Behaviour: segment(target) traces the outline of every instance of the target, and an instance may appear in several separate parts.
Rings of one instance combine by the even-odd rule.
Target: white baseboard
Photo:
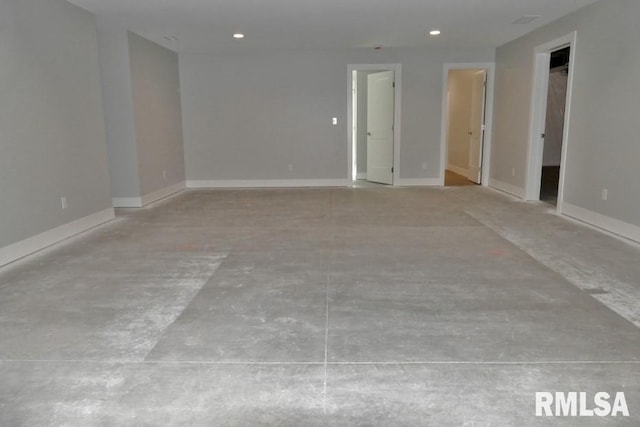
[[[312,187],[348,187],[352,185],[351,181],[344,179],[302,179],[300,180],[191,180],[186,183],[187,188],[277,188],[289,188]]]
[[[113,198],[112,201],[114,208],[138,208],[142,207],[142,199],[139,197],[134,197],[130,198]]]
[[[439,187],[443,186],[442,180],[438,178],[421,178],[417,179],[399,179],[393,186],[406,187]]]
[[[625,238],[636,242],[640,242],[640,227],[614,218],[591,211],[565,202],[561,207],[561,214],[588,224],[605,231]]]
[[[361,173],[357,173],[356,179],[359,180],[366,180],[367,178],[367,173],[365,172],[359,172]]]
[[[0,266],[5,265],[46,248],[83,232],[112,220],[115,218],[114,209],[110,208],[71,222],[39,234],[4,247],[0,249]]]
[[[521,199],[525,199],[525,191],[521,188],[498,180],[490,177],[489,182],[489,187],[506,193]]]
[[[145,195],[141,197],[121,198],[112,198],[114,208],[140,208],[178,193],[185,189],[185,182],[181,182],[176,184]]]
[[[143,207],[150,204],[176,194],[180,192],[185,189],[185,181],[173,185],[156,191],[146,195],[142,196],[141,201]]]
[[[445,168],[459,175],[466,177],[470,174],[469,173],[468,169],[450,164]]]

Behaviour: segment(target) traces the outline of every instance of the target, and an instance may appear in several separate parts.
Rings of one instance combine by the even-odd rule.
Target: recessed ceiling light
[[[441,31],[436,29],[432,30],[428,33],[432,36],[436,36],[441,35]]]
[[[245,38],[245,35],[241,33],[237,33],[232,36],[236,39],[241,39]]]

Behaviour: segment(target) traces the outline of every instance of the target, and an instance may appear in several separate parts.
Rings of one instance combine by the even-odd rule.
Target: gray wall
[[[179,88],[179,67],[177,54],[135,34],[129,32],[128,36],[135,123],[135,130],[137,145],[138,171],[140,182],[140,195],[147,195],[156,191],[185,181],[182,118]],[[166,178],[162,175],[166,171]]]
[[[347,120],[348,64],[402,63],[402,140],[400,164],[400,176],[407,179],[438,178],[440,170],[440,137],[443,63],[448,62],[493,62],[495,51],[457,51],[414,49],[388,49],[380,51],[367,49],[337,51],[316,51],[249,54],[184,54],[180,55],[187,180],[347,179]],[[339,126],[331,126],[331,117],[339,117]],[[293,165],[293,171],[288,170],[288,164]]]
[[[524,189],[533,66],[533,52],[535,47],[577,30],[578,38],[575,53],[575,75],[573,91],[571,127],[568,144],[565,196],[565,202],[604,215],[640,226],[640,181],[638,177],[640,146],[638,142],[640,109],[640,85],[637,77],[640,73],[640,33],[636,19],[640,14],[640,3],[636,0],[602,0],[497,50],[497,76],[492,165],[491,177]],[[602,188],[609,189],[609,200],[601,201]],[[511,168],[517,168],[517,177],[511,177]]]
[[[98,37],[104,106],[112,190],[112,198],[117,199],[136,199],[185,181],[181,106],[179,88],[179,72],[178,55],[171,51],[128,31],[109,18],[98,18]]]
[[[0,0],[0,62],[2,69],[0,76],[0,198],[0,248],[111,207],[97,47],[96,26],[92,15],[62,0]],[[60,199],[64,195],[68,200],[69,208],[62,211]]]

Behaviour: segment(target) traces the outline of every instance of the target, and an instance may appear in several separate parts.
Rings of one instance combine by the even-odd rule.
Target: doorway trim
[[[544,149],[544,139],[540,136],[545,132],[551,52],[570,47],[570,53],[563,133],[560,172],[558,190],[557,209],[558,213],[563,213],[564,191],[568,144],[570,132],[571,112],[577,32],[571,33],[544,44],[537,46],[534,51],[534,62],[528,148],[525,200],[530,201],[540,201],[541,178]]]
[[[401,134],[401,117],[402,71],[402,65],[398,63],[390,64],[348,64],[348,105],[347,116],[348,142],[347,146],[348,160],[348,179],[351,183],[353,179],[353,166],[354,162],[353,155],[354,142],[353,137],[353,110],[354,100],[353,71],[394,71],[395,84],[394,99],[394,159],[393,186],[398,186],[400,183],[400,156]]]
[[[487,83],[485,104],[485,131],[482,156],[483,160],[481,185],[485,187],[489,185],[489,178],[491,158],[492,133],[493,123],[494,88],[495,84],[495,63],[486,63],[444,63],[443,68],[442,114],[441,127],[440,186],[445,186],[445,174],[448,157],[447,137],[448,129],[448,97],[449,71],[454,70],[477,69],[482,69],[486,71],[487,75]]]

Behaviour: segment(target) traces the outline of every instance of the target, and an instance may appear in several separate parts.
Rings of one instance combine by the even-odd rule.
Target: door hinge
[[[394,173],[394,167],[391,168],[391,173]]]
[[[394,88],[396,87],[396,83],[394,81],[392,84],[393,89]]]
[[[541,136],[542,139],[545,139],[546,137],[546,133],[542,133]]]

